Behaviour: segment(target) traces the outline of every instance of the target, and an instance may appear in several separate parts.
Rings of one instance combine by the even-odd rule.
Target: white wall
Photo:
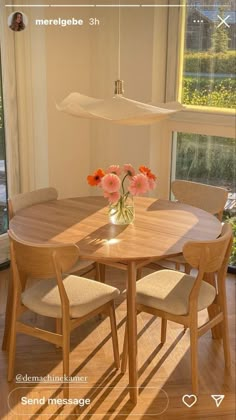
[[[68,29],[59,29],[51,28],[46,30],[48,104],[49,146],[49,176],[50,184],[57,186],[63,196],[91,193],[98,194],[98,189],[88,189],[86,182],[86,175],[99,167],[106,167],[113,163],[123,164],[130,163],[137,167],[142,164],[150,165],[150,127],[129,127],[116,125],[101,121],[94,121],[90,122],[59,113],[55,108],[53,98],[63,98],[69,93],[75,91],[91,96],[101,98],[113,95],[114,82],[117,77],[118,47],[118,9],[102,9],[96,11],[96,16],[100,22],[100,26]],[[153,64],[153,9],[142,10],[138,9],[121,9],[121,77],[125,82],[125,95],[130,98],[145,102],[151,102],[152,98]],[[63,17],[70,17],[71,13],[63,11]],[[83,11],[79,14],[85,17],[88,12]]]
[[[126,127],[100,121],[89,121],[73,117],[57,111],[55,104],[60,101],[71,92],[75,91],[91,96],[103,98],[113,95],[114,82],[117,77],[118,45],[118,8],[92,10],[85,8],[71,8],[43,9],[40,13],[35,9],[25,9],[29,19],[29,26],[24,32],[15,34],[18,109],[20,109],[19,119],[21,191],[51,185],[57,188],[61,197],[66,197],[89,194],[97,194],[98,190],[92,189],[87,185],[86,176],[99,167],[105,167],[111,164],[132,163],[136,168],[143,164],[152,167],[158,175],[161,158],[158,152],[164,148],[160,138],[165,132],[165,124],[156,124],[154,130],[149,127]],[[165,32],[158,33],[158,22],[163,26],[165,12],[161,9],[156,20],[154,9],[130,9],[122,8],[121,13],[121,77],[125,82],[125,96],[143,102],[159,101],[164,99],[165,85],[161,79],[165,75],[166,52],[162,41],[166,41]],[[60,17],[64,18],[79,17],[86,22],[83,27],[35,27],[34,20],[37,16],[47,18]],[[92,16],[100,20],[100,25],[95,27],[88,26],[88,19]],[[161,52],[160,58],[155,57],[157,45]],[[164,190],[159,188],[162,196]]]
[[[46,53],[47,83],[48,139],[49,184],[55,186],[59,191],[61,197],[67,197],[88,194],[88,189],[86,181],[86,175],[88,174],[90,163],[90,129],[88,120],[81,120],[59,112],[56,108],[55,104],[59,102],[72,91],[79,91],[89,95],[90,85],[90,71],[91,59],[90,50],[89,27],[87,25],[82,27],[67,27],[63,28],[55,27],[47,27],[45,38]],[[62,9],[56,12],[48,11],[46,14],[49,18],[53,15],[68,19],[73,15],[70,9]],[[74,13],[75,16],[81,15],[87,20],[88,12],[86,11]]]
[[[127,9],[123,8],[121,11],[120,28],[121,54],[121,77],[124,81],[125,96],[135,100],[151,102],[152,97],[152,76],[153,12],[136,9]],[[97,166],[101,166],[105,167],[113,163],[121,164],[130,163],[137,167],[141,164],[149,164],[150,128],[141,126],[137,127],[121,126],[101,121],[96,121],[91,123],[91,170],[94,170]],[[96,38],[91,36],[92,50],[92,68],[97,70],[91,72],[91,84],[94,95],[100,97],[113,95],[114,86],[114,82],[117,78],[118,64],[118,9],[104,9],[101,19],[104,23],[103,28],[98,32]]]

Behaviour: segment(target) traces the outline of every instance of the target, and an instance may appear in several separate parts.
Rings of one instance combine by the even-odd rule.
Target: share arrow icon
[[[225,396],[226,395],[211,395],[211,396],[214,400],[216,404],[217,407],[219,407],[223,400]]]

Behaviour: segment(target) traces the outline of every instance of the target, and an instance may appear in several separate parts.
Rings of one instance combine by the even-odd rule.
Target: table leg
[[[216,326],[212,328],[212,336],[215,340],[216,339],[222,338],[222,324],[217,324]],[[209,319],[211,319],[219,313],[219,308],[217,304],[214,303],[208,307],[208,311]],[[215,287],[215,274],[213,273],[208,273],[205,278],[205,282],[206,281]]]
[[[135,262],[129,262],[128,265],[127,291],[127,320],[128,342],[129,366],[129,375],[130,397],[131,401],[135,404],[137,403],[138,388],[137,387],[137,325],[136,302],[136,266]]]

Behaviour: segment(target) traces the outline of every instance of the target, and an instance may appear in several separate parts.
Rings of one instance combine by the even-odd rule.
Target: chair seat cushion
[[[69,275],[62,280],[70,303],[70,318],[79,318],[84,316],[108,302],[112,300],[119,295],[119,290],[113,287],[96,281],[73,275]],[[56,279],[48,279],[46,280],[41,280],[23,292],[21,296],[22,302],[27,308],[38,314],[50,317],[58,318],[62,318],[61,307],[61,302]]]
[[[196,278],[181,272],[170,270],[160,270],[162,271],[155,272],[143,278],[137,282],[137,303],[164,311],[176,315],[186,315],[188,312],[188,304],[189,296]],[[203,280],[201,283],[198,300],[198,311],[207,308],[213,301],[216,295],[216,291],[214,287]]]

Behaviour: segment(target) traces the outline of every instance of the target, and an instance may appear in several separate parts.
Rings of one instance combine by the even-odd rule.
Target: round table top
[[[133,224],[122,226],[109,223],[107,200],[102,197],[81,197],[75,198],[50,201],[38,204],[19,211],[10,222],[10,227],[19,238],[34,243],[75,243],[79,246],[82,258],[98,261],[106,260],[124,262],[131,260],[156,259],[180,254],[184,244],[190,240],[209,240],[217,238],[221,231],[221,223],[212,215],[200,209],[176,202],[143,197],[135,197],[134,201],[135,209],[135,219]]]

